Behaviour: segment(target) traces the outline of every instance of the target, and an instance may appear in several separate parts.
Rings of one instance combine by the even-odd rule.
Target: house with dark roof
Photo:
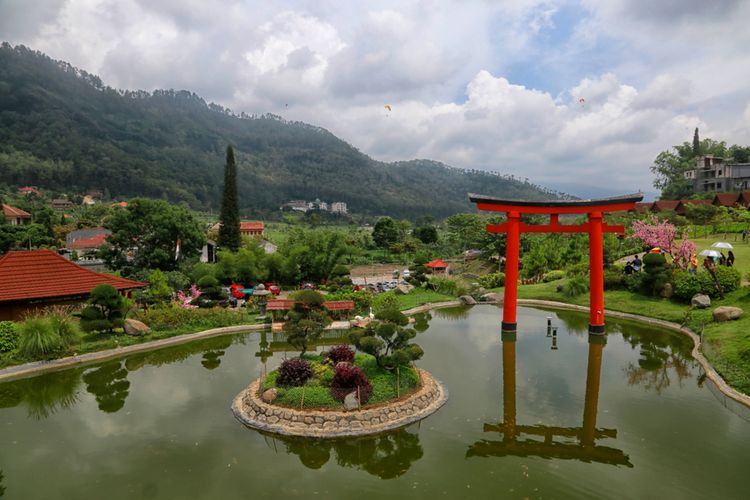
[[[66,198],[62,198],[58,199],[53,199],[50,205],[53,210],[58,211],[62,211],[69,210],[75,207],[73,202]]]
[[[146,287],[145,283],[96,272],[86,269],[50,250],[10,251],[0,258],[0,320],[19,320],[26,314],[51,305],[80,303],[87,300],[92,289],[101,284],[110,284],[125,295],[135,289]]]
[[[636,213],[645,213],[651,211],[653,206],[653,202],[636,202],[633,211]]]
[[[736,193],[717,193],[714,197],[712,203],[717,206],[732,207],[736,207],[738,203],[739,194],[735,192]]]
[[[693,200],[680,200],[674,209],[677,214],[684,216],[686,213],[686,207],[690,205],[694,206],[697,205],[708,205],[712,204],[712,200],[702,199],[697,199]]]
[[[737,202],[739,205],[747,207],[750,206],[750,191],[744,191],[738,194]]]
[[[678,204],[680,200],[660,200],[654,202],[652,208],[651,207],[652,212],[659,212],[674,211]]]
[[[23,210],[6,204],[2,204],[3,215],[5,219],[5,223],[12,225],[20,225],[27,224],[31,223],[32,218],[31,214]]]

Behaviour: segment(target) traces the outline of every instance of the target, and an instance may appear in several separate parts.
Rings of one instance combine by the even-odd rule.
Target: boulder
[[[743,315],[743,311],[741,308],[729,306],[721,306],[714,309],[713,313],[713,317],[715,321],[726,321],[739,319]]]
[[[265,391],[264,391],[261,397],[264,402],[268,403],[272,403],[277,397],[277,389],[275,388],[271,388]]]
[[[343,403],[345,410],[349,411],[359,409],[359,403],[356,392],[351,392],[345,396]]]
[[[664,298],[671,298],[673,294],[673,287],[671,283],[665,283],[664,287],[660,293],[660,296]]]
[[[400,294],[407,294],[414,288],[412,285],[404,284],[398,284],[395,289],[395,293]]]
[[[463,295],[459,297],[459,299],[463,304],[468,305],[476,305],[477,303],[475,299],[469,295]]]
[[[127,335],[136,336],[141,336],[146,334],[151,331],[150,327],[144,323],[140,321],[132,319],[126,319],[123,326],[124,330]]]
[[[691,300],[691,305],[697,308],[702,309],[708,308],[711,304],[711,300],[709,296],[704,294],[699,293],[693,296]]]
[[[501,294],[493,292],[489,292],[491,293],[486,293],[482,295],[481,294],[480,301],[485,302],[501,302],[503,301],[503,297]]]

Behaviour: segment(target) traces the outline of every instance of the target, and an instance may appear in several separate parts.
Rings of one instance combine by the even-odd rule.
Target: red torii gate
[[[505,268],[506,272],[504,295],[502,331],[509,333],[515,333],[517,329],[516,317],[520,232],[589,233],[590,287],[590,312],[589,333],[594,334],[604,334],[603,243],[603,233],[624,233],[624,226],[611,226],[602,220],[604,213],[633,210],[636,202],[642,201],[643,193],[638,193],[609,198],[588,200],[558,200],[536,201],[503,199],[469,193],[470,202],[476,203],[479,210],[505,212],[507,216],[507,222],[497,225],[487,224],[487,231],[499,233],[503,232],[507,235]],[[521,222],[521,214],[550,214],[550,223],[545,225],[531,225]],[[564,225],[559,223],[559,214],[587,214],[589,221],[578,225]]]

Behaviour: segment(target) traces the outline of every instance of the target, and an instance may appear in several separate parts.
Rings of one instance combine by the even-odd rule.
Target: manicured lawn
[[[422,289],[419,288],[406,295],[397,294],[399,309],[403,311],[429,303],[449,301],[456,300],[456,297],[439,293],[434,291]]]
[[[698,246],[699,251],[711,248],[711,245],[716,242],[723,241],[730,243],[734,246],[733,251],[735,258],[735,266],[742,274],[744,280],[750,271],[750,242],[742,243],[740,235],[729,234],[727,239],[723,239],[725,235],[713,235],[706,238],[692,239]],[[728,250],[720,250],[726,255]]]

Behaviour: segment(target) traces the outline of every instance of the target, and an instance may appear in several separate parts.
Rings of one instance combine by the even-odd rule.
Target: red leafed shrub
[[[300,358],[293,358],[283,361],[278,370],[278,376],[275,383],[279,386],[303,386],[313,375],[313,370],[309,362]]]
[[[352,363],[355,355],[355,351],[348,345],[343,344],[334,347],[330,349],[328,353],[328,357],[333,363],[335,365],[340,362]]]
[[[333,398],[341,402],[349,393],[358,391],[360,404],[365,404],[372,395],[373,389],[365,374],[360,368],[350,364],[342,363],[336,366],[336,371],[331,383],[331,394]]]

